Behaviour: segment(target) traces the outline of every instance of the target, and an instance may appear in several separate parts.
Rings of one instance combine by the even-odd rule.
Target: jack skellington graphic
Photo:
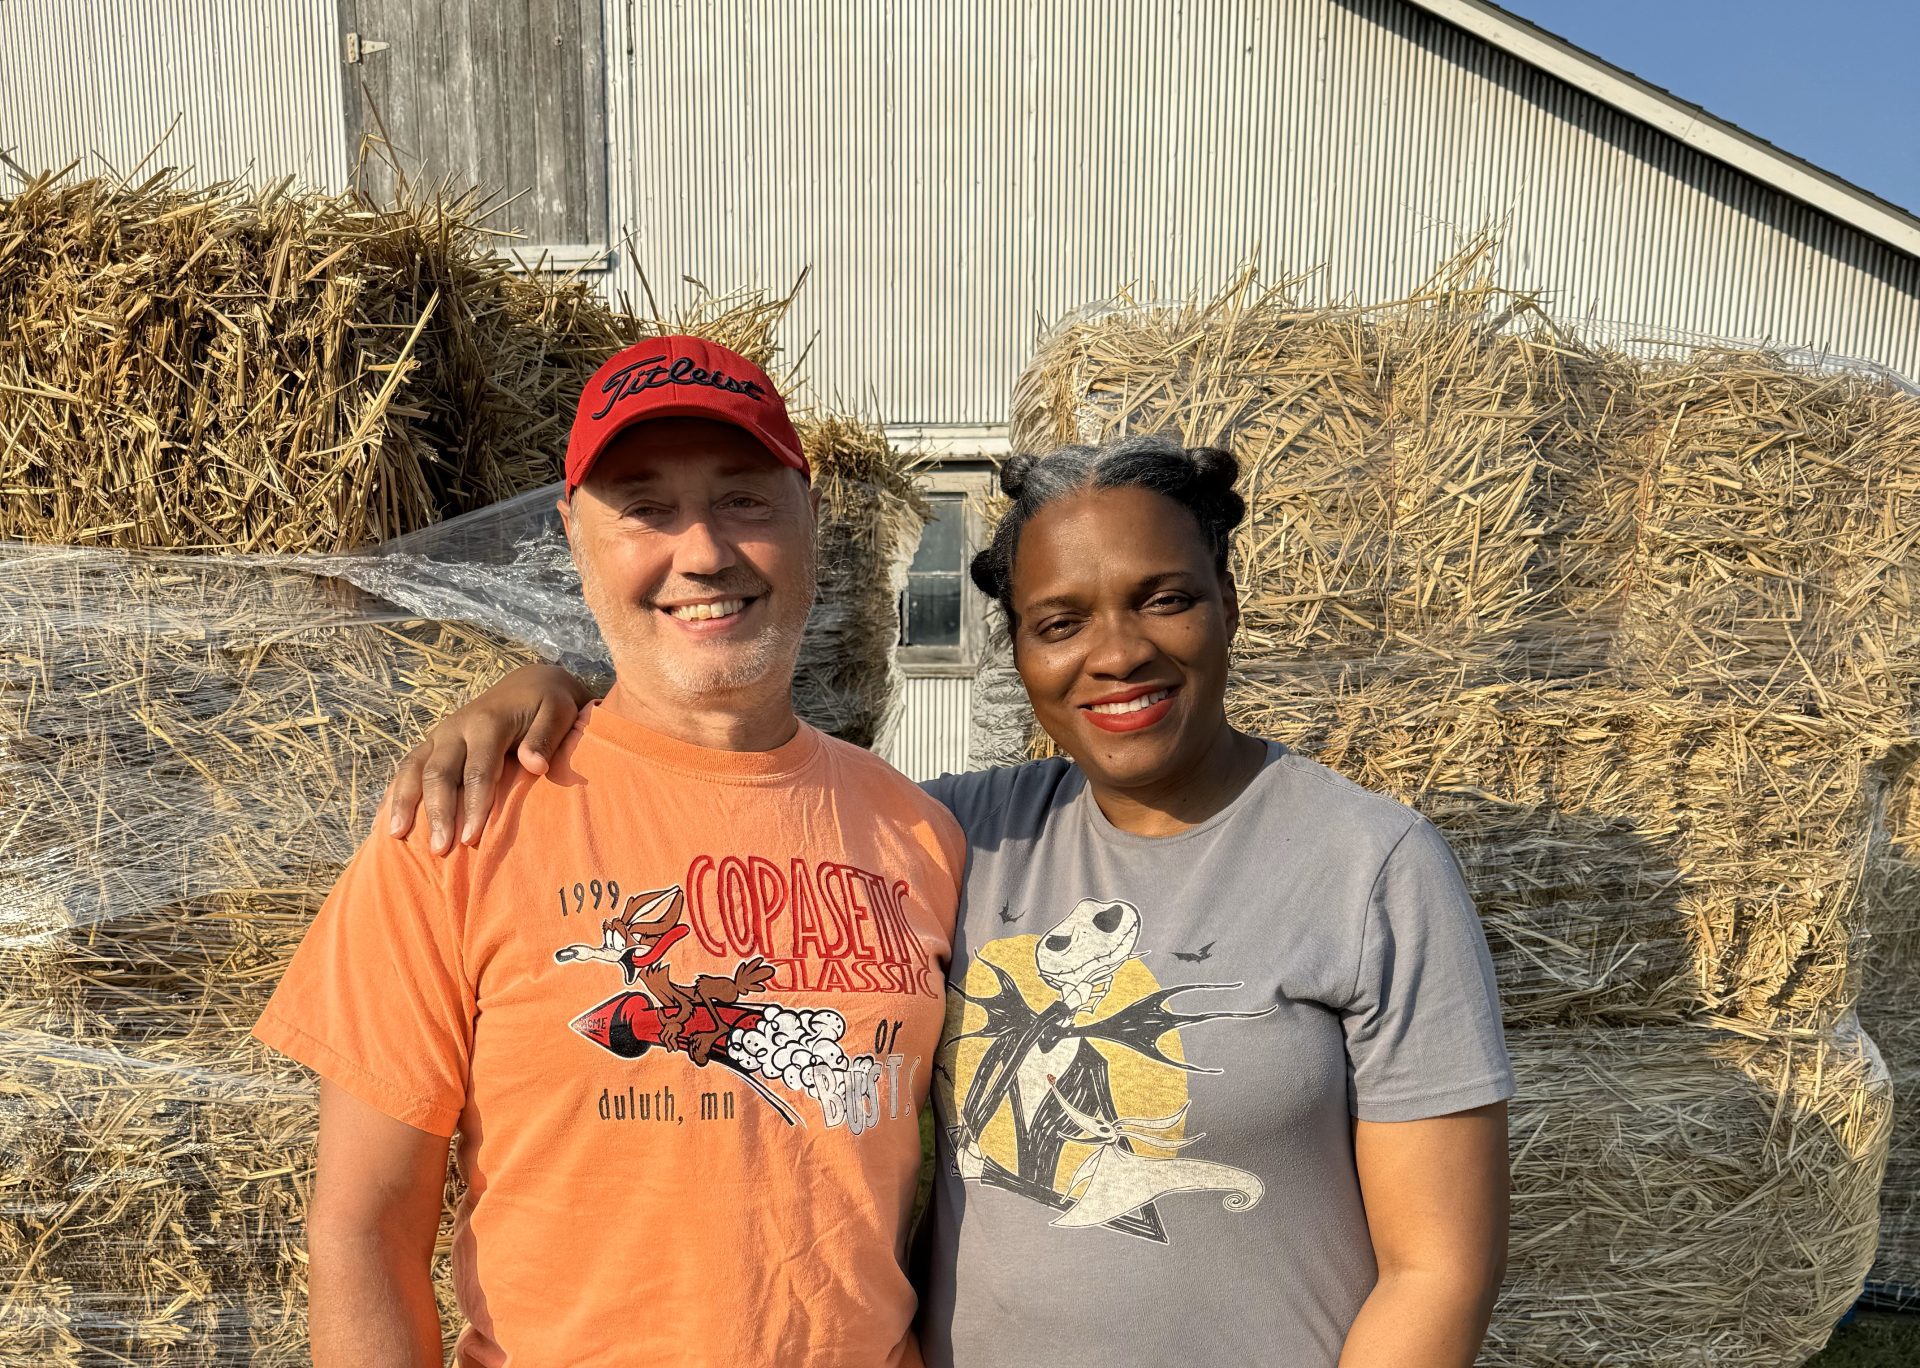
[[[1156,987],[1104,1016],[1097,1015],[1123,966],[1135,960],[1142,922],[1138,908],[1125,901],[1087,899],[1033,943],[1033,963],[1040,982],[1057,997],[1036,1010],[1009,971],[982,953],[974,961],[997,981],[998,992],[978,997],[960,987],[952,990],[962,1007],[979,1008],[985,1023],[949,1038],[945,1064],[953,1086],[946,1124],[958,1175],[1020,1194],[1060,1212],[1051,1224],[1061,1227],[1097,1226],[1164,1243],[1167,1237],[1155,1203],[1172,1192],[1225,1191],[1228,1210],[1248,1209],[1260,1199],[1264,1185],[1244,1169],[1174,1154],[1205,1137],[1181,1135],[1188,1104],[1162,1117],[1123,1116],[1116,1102],[1113,1072],[1149,1061],[1188,1073],[1214,1073],[1162,1048],[1167,1035],[1208,1020],[1261,1018],[1277,1009],[1182,1011],[1171,1000],[1186,993],[1237,988],[1238,984],[1206,983]],[[1009,1110],[1013,1142],[1010,1164],[983,1149],[982,1138],[1004,1107]],[[1061,1156],[1069,1143],[1092,1149],[1070,1177],[1060,1178]],[[956,1072],[960,1044],[974,1039],[986,1043],[971,1069]]]

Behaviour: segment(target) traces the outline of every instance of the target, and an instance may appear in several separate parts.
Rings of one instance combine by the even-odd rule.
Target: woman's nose
[[[1086,658],[1086,668],[1092,673],[1117,679],[1125,679],[1150,661],[1157,652],[1153,643],[1127,620],[1103,623],[1097,620],[1091,627],[1095,634]]]

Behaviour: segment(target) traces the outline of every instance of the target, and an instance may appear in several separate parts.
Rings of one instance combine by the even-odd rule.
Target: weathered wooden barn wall
[[[605,78],[602,0],[339,0],[343,31],[388,44],[386,50],[361,55],[346,103],[348,144],[357,145],[361,135],[382,133],[420,163],[429,177],[454,173],[461,182],[502,188],[515,198],[501,216],[526,234],[528,247],[606,245],[608,235]],[[386,165],[369,164],[368,188],[382,194],[392,183]]]

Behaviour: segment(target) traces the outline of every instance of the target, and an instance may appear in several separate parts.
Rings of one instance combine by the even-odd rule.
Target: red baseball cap
[[[620,432],[638,422],[671,417],[702,418],[739,427],[757,439],[777,460],[810,478],[810,468],[784,402],[763,370],[737,353],[705,339],[689,336],[670,336],[645,340],[624,349],[599,366],[582,391],[570,433],[565,463],[565,490],[569,496],[587,476],[592,464]]]

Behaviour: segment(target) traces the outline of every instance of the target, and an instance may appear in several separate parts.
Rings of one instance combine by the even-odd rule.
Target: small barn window
[[[959,493],[936,493],[926,496],[934,514],[925,527],[909,569],[902,605],[900,646],[948,648],[957,652],[962,644],[963,594],[967,546],[965,498]]]

